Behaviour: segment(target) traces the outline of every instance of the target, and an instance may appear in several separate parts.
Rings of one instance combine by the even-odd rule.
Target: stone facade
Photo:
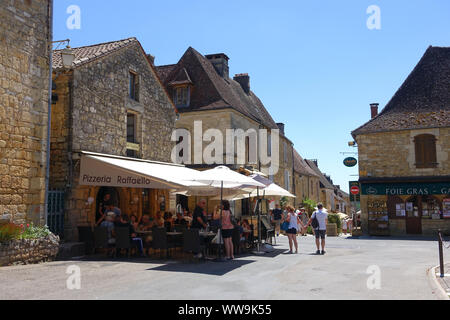
[[[32,221],[37,224],[45,224],[45,184],[47,153],[47,133],[50,65],[51,35],[51,18],[52,1],[46,0],[5,0],[0,3],[0,160],[0,218],[23,224],[27,220]]]
[[[427,176],[436,178],[448,176],[450,169],[450,128],[446,127],[441,128],[417,129],[362,134],[357,136],[359,152],[359,163],[360,177],[363,179],[371,179],[395,177],[400,182],[402,177],[410,179],[424,180]],[[415,150],[414,137],[423,134],[432,134],[437,138],[436,143],[436,152],[437,164],[435,168],[416,168],[415,163]],[[364,233],[369,233],[369,227],[368,206],[374,202],[381,202],[385,203],[389,198],[384,195],[361,195],[361,220]],[[434,220],[430,219],[421,219],[421,234],[430,236],[435,235],[437,230],[440,229],[446,233],[450,233],[450,221],[447,219]],[[407,233],[406,221],[404,217],[396,217],[391,212],[389,222],[389,233],[392,235],[403,235]],[[412,195],[398,195],[399,201],[407,202]],[[440,202],[445,198],[448,198],[448,195],[443,194],[432,196]]]
[[[191,134],[191,138],[194,139],[194,121],[201,121],[203,125],[203,132],[209,129],[217,129],[223,134],[224,140],[224,153],[226,149],[225,140],[226,135],[225,133],[227,129],[241,129],[245,131],[250,129],[259,130],[259,124],[251,119],[246,117],[232,109],[226,109],[222,110],[216,110],[196,112],[194,111],[181,113],[180,118],[176,123],[177,129],[187,129]],[[278,152],[279,156],[279,169],[273,176],[273,181],[284,189],[286,185],[286,178],[285,171],[289,171],[289,181],[287,182],[289,191],[293,192],[293,162],[292,153],[293,147],[292,142],[280,135],[279,148]],[[261,167],[259,161],[256,163],[238,163],[235,156],[236,163],[232,167],[237,170],[240,166],[250,166],[269,175],[269,168]],[[200,197],[189,197],[189,207],[192,211]],[[208,212],[212,212],[215,206],[220,201],[208,201]],[[241,201],[236,201],[234,210],[239,214],[242,210]],[[286,143],[287,161],[284,161],[284,143]],[[192,162],[194,159],[194,146],[192,142],[191,150]],[[206,146],[211,142],[203,142],[203,151]],[[293,204],[294,199],[289,199],[289,203]],[[223,163],[227,162],[224,156]],[[267,208],[264,205],[263,209]]]
[[[55,69],[53,73],[54,89],[52,94],[57,96],[53,104],[51,150],[51,187],[66,190],[66,200],[65,239],[76,239],[76,226],[95,223],[97,195],[100,187],[79,186],[80,152],[87,151],[118,156],[127,156],[127,113],[136,115],[136,140],[134,145],[138,147],[137,157],[142,159],[166,162],[171,162],[171,152],[174,144],[170,142],[172,132],[175,128],[175,109],[139,42],[133,38],[126,41],[125,45],[116,50],[93,59],[68,71]],[[140,216],[142,212],[142,189],[117,188],[121,209],[127,213]],[[130,72],[137,75],[139,83],[139,99],[131,99],[130,94]],[[151,190],[150,197],[154,203],[162,191],[168,204],[169,198],[166,191]],[[77,56],[83,50],[74,49]],[[89,197],[94,199],[93,203],[86,202]]]
[[[30,264],[44,262],[52,260],[57,256],[59,249],[59,237],[51,234],[45,238],[35,239],[30,239],[16,240],[6,243],[0,243],[0,267],[5,266],[21,264]]]

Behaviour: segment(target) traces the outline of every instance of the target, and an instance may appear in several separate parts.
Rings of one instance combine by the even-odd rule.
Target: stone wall
[[[359,168],[361,177],[371,176],[372,177],[390,177],[413,176],[435,176],[448,175],[450,171],[450,128],[436,128],[434,129],[410,130],[391,132],[386,132],[360,135],[357,137],[359,157]],[[431,134],[435,135],[437,139],[436,143],[437,159],[438,165],[436,168],[424,169],[417,169],[415,166],[415,154],[414,137],[421,134]]]
[[[6,243],[0,243],[0,267],[4,266],[22,264],[30,264],[43,262],[51,260],[57,256],[59,249],[59,237],[52,234],[42,239],[32,239],[16,240]]]
[[[59,97],[52,109],[51,166],[50,187],[66,190],[65,215],[65,240],[77,240],[77,225],[93,225],[95,221],[97,195],[99,187],[79,186],[80,151],[88,151],[113,155],[126,156],[127,144],[127,111],[137,115],[137,142],[140,146],[139,158],[156,161],[171,162],[171,153],[174,143],[170,142],[172,132],[175,128],[175,109],[151,67],[138,42],[68,72],[54,71],[53,80],[56,87],[52,92]],[[142,189],[118,188],[120,197],[120,206],[123,212],[140,216],[142,212]],[[130,70],[139,76],[139,102],[132,100],[129,96],[129,82]],[[87,201],[89,196],[95,200],[91,205]],[[137,197],[139,201],[132,201]],[[153,216],[156,212],[150,212]],[[169,197],[165,194],[167,201]]]
[[[50,42],[52,38],[50,25],[51,21],[51,0],[1,0],[0,5],[0,161],[0,219],[12,220],[17,223],[23,223],[27,218],[37,224],[43,224],[45,220],[44,207],[45,197],[46,144],[47,134]]]

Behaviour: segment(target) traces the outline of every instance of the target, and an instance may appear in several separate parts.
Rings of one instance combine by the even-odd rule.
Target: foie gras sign
[[[123,168],[106,163],[87,156],[81,156],[79,184],[89,186],[102,186],[121,187],[140,188],[163,189],[168,187],[145,176],[133,173]]]

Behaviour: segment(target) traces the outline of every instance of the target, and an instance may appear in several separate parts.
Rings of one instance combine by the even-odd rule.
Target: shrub
[[[11,223],[9,223],[4,225],[0,226],[0,243],[7,242],[19,238],[21,233],[22,229],[21,227]]]
[[[23,228],[23,231],[20,236],[21,239],[35,239],[44,238],[50,234],[50,231],[47,226],[34,226],[33,224],[29,225],[29,223],[27,226]]]
[[[335,214],[328,214],[328,223],[335,223],[337,226],[338,232],[339,234],[341,229],[342,231],[341,221],[339,215]]]

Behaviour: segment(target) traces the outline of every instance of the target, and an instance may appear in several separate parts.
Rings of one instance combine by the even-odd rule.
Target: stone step
[[[85,251],[85,244],[80,242],[67,242],[69,243],[64,243],[60,244],[59,253],[58,251],[57,259],[61,260],[68,259],[85,256],[86,252]]]

